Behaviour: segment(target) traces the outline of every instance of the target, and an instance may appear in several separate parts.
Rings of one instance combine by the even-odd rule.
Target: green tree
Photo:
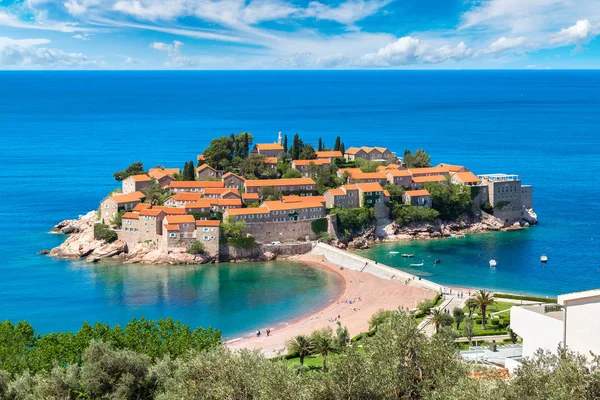
[[[223,136],[223,137],[212,139],[208,148],[203,153],[208,163],[211,167],[223,170],[228,170],[234,157],[236,139],[233,137]]]
[[[188,249],[188,253],[196,255],[200,254],[204,254],[205,250],[204,245],[203,243],[197,240],[193,240],[195,241],[192,241]]]
[[[302,174],[296,169],[291,168],[286,171],[286,172],[282,174],[282,178],[284,179],[301,178],[302,176]]]
[[[406,149],[404,152],[403,160],[408,168],[425,168],[431,166],[431,162],[430,157],[425,150],[420,149],[416,150],[414,154],[411,154],[410,150]]]
[[[323,149],[323,143],[321,138],[319,136],[318,143],[318,151],[322,151]]]
[[[313,348],[313,352],[319,355],[323,358],[322,365],[322,371],[325,372],[327,371],[327,358],[329,355],[337,353],[339,351],[336,345],[335,340],[333,336],[330,328],[325,328],[321,330],[313,332],[311,336],[311,344]]]
[[[403,204],[399,204],[394,206],[392,211],[392,215],[396,223],[401,226],[404,226],[412,224],[417,224],[429,222],[433,222],[439,217],[439,212],[433,209],[420,206],[407,205]]]
[[[340,145],[339,151],[343,154],[345,154],[345,144],[342,142]]]
[[[474,297],[470,297],[466,300],[465,305],[469,311],[468,318],[472,318],[472,316],[474,312],[478,307],[478,303],[476,299]]]
[[[486,313],[487,307],[495,303],[492,293],[485,290],[479,290],[476,294],[475,299],[477,302],[478,306],[481,311],[482,320],[481,325],[483,330],[486,330]]]
[[[241,162],[239,166],[239,170],[241,175],[248,179],[273,179],[277,177],[277,171],[266,167],[265,162],[265,158],[263,155],[255,154],[251,154]]]
[[[458,330],[460,329],[460,325],[465,318],[465,315],[463,309],[458,307],[455,307],[453,310],[453,316],[454,320],[456,323],[456,329]]]
[[[118,181],[121,181],[125,179],[130,176],[135,175],[144,174],[146,173],[143,166],[143,163],[138,161],[133,163],[128,167],[124,170],[118,171],[113,174],[115,179]]]
[[[394,184],[388,184],[383,187],[390,193],[390,201],[396,204],[403,204],[403,198],[405,191],[405,189],[401,186]]]
[[[282,194],[280,190],[278,188],[274,187],[263,187],[259,190],[259,194],[262,199],[266,201],[279,200],[282,198]]]
[[[288,140],[287,135],[288,134],[284,135],[283,142],[284,153],[288,153]]]
[[[153,205],[162,205],[163,203],[162,199],[165,193],[166,192],[154,178],[151,178],[150,184],[147,188],[142,191],[146,195],[144,201],[144,202]]]
[[[431,310],[430,319],[432,324],[434,324],[435,332],[436,333],[438,333],[444,319],[445,315],[444,311],[439,308],[435,308]]]
[[[243,221],[236,221],[234,217],[230,217],[223,221],[220,226],[221,234],[225,237],[236,238],[240,238],[244,235],[247,230],[247,224]]]
[[[335,140],[334,147],[333,151],[340,151],[341,149],[341,140],[340,136],[337,136]]]
[[[347,346],[350,341],[350,336],[347,327],[343,327],[340,321],[337,321],[336,335],[335,340],[335,345],[337,349],[342,349]]]
[[[473,345],[472,344],[472,339],[474,335],[474,320],[469,317],[467,317],[464,321],[463,325],[462,330],[463,335],[467,338],[469,342],[469,346]]]
[[[395,312],[396,311],[386,310],[381,309],[377,311],[371,316],[371,317],[369,321],[369,329],[371,330],[376,329],[381,325],[390,319]]]
[[[94,224],[94,239],[99,240],[103,240],[109,243],[116,241],[118,237],[117,233],[104,224]]]
[[[112,220],[111,219],[111,224],[114,226],[121,227],[122,225],[122,218],[126,211],[124,210],[119,210],[114,216]]]
[[[448,181],[441,183],[433,182],[424,184],[426,188],[432,196],[432,208],[439,212],[439,216],[442,220],[449,221],[455,220],[462,215],[471,213],[471,204],[470,187],[453,184]]]
[[[303,365],[305,357],[312,353],[313,349],[310,338],[304,335],[297,335],[291,339],[286,342],[287,349],[290,354],[298,354],[299,360],[301,365]]]
[[[290,149],[290,155],[293,161],[294,160],[298,160],[303,147],[304,146],[302,141],[297,133],[293,136],[293,141],[292,146]]]
[[[308,144],[303,146],[298,156],[298,159],[303,160],[312,160],[317,158],[316,152],[315,151],[312,145]]]
[[[372,208],[334,208],[330,212],[338,217],[338,227],[342,232],[347,230],[348,232],[357,233],[364,231],[365,229],[374,225],[376,221],[374,209]]]

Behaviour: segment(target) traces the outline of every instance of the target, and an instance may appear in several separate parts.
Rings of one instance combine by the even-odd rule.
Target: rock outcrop
[[[212,257],[205,255],[197,255],[189,254],[185,248],[155,249],[143,243],[137,244],[130,249],[125,241],[119,240],[109,243],[94,238],[94,226],[97,220],[97,212],[93,211],[85,215],[81,216],[76,220],[65,220],[53,227],[51,232],[60,233],[70,233],[69,237],[59,246],[47,252],[42,253],[61,258],[76,259],[84,259],[88,262],[92,263],[107,259],[119,260],[125,263],[156,264],[201,264],[215,261]]]

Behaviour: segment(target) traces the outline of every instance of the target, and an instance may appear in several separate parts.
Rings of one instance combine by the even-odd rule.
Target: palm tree
[[[476,294],[475,298],[480,309],[482,314],[482,322],[481,326],[484,331],[486,328],[486,310],[488,306],[492,305],[495,301],[493,297],[492,293],[485,290],[479,290]]]
[[[323,358],[322,370],[325,372],[327,369],[327,365],[326,363],[328,354],[333,354],[338,352],[333,336],[330,334],[326,334],[322,333],[314,336],[311,344],[314,350],[314,353],[322,356]]]
[[[287,341],[286,345],[290,353],[298,353],[301,366],[302,364],[303,366],[304,358],[312,353],[313,349],[310,339],[304,335],[298,335]]]
[[[435,333],[438,333],[441,325],[445,317],[444,313],[441,309],[437,308],[436,308],[431,311],[431,315],[430,319],[433,324],[434,322],[435,329]]]

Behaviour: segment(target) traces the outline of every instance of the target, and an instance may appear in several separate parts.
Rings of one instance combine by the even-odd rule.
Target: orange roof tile
[[[159,180],[157,179],[161,179],[166,175],[171,177],[176,174],[180,174],[180,169],[178,168],[151,168],[149,171],[149,175],[153,178]]]
[[[156,208],[148,208],[150,209],[141,210],[139,214],[143,216],[158,216],[159,214],[165,212],[161,210]]]
[[[146,209],[151,207],[151,205],[146,203],[139,203],[131,210],[135,212],[137,211],[138,212],[144,209]]]
[[[200,199],[202,194],[198,193],[182,192],[181,193],[177,193],[169,197],[172,199],[176,201],[195,201]]]
[[[388,190],[384,189],[383,192],[384,196],[389,197],[390,197],[390,194]]]
[[[464,168],[467,169],[463,166],[454,165],[441,163],[437,166],[440,167],[445,168],[447,171],[452,172],[457,172]]]
[[[442,182],[446,180],[446,176],[442,175],[432,175],[430,176],[413,177],[412,180],[415,183],[438,182]]]
[[[458,172],[454,174],[454,175],[458,177],[462,182],[467,183],[478,183],[482,181],[475,175],[471,172]]]
[[[278,187],[287,186],[310,185],[315,185],[315,182],[310,178],[291,178],[289,179],[278,179],[256,180],[250,180],[246,181],[246,187]]]
[[[110,198],[119,204],[137,202],[141,201],[145,196],[145,194],[141,192],[138,191],[126,194],[121,194],[110,196]]]
[[[187,209],[208,208],[212,207],[212,206],[217,204],[218,199],[204,198],[198,200],[194,202],[188,202],[185,207]]]
[[[228,178],[230,176],[236,177],[242,180],[246,180],[243,177],[232,172],[226,172],[222,177],[222,179]]]
[[[375,183],[357,183],[356,186],[358,189],[364,192],[373,192],[377,191],[382,192],[383,190],[382,186],[378,183],[374,182]]]
[[[334,196],[345,196],[346,194],[346,193],[343,189],[339,188],[333,188],[335,189],[330,189],[325,192],[333,195]]]
[[[206,160],[205,156],[203,155],[198,155],[197,158],[198,161],[202,161]]]
[[[412,176],[411,172],[407,170],[393,169],[392,170],[388,170],[384,173],[393,177],[410,177]]]
[[[325,200],[324,196],[305,196],[293,195],[289,195],[287,196],[282,196],[282,201],[286,203],[296,203],[308,200],[309,201],[318,201],[324,203],[325,203],[326,200]]]
[[[436,166],[438,167],[420,168],[413,168],[408,170],[413,174],[413,176],[419,174],[439,174],[448,173],[448,169],[444,167]]]
[[[139,216],[141,216],[137,213],[131,212],[127,212],[123,214],[122,219],[139,219]]]
[[[422,189],[424,190],[411,190],[404,192],[411,197],[430,196],[430,193],[426,190]]]
[[[164,211],[167,215],[182,215],[186,214],[186,212],[184,208],[171,207],[161,206],[155,206],[152,208]]]
[[[318,158],[339,158],[343,157],[341,151],[319,151],[315,152]]]
[[[172,216],[174,215],[170,215],[165,218],[166,224],[174,224],[191,223],[195,223],[195,218],[191,215],[178,215]]]
[[[339,187],[345,191],[353,191],[358,190],[356,184],[349,184]]]
[[[239,199],[217,199],[217,205],[220,206],[237,206],[241,207],[242,205],[242,201]]]
[[[389,151],[389,149],[387,148],[379,147],[375,147],[371,150],[373,150],[373,149],[378,151],[382,153],[387,152],[385,151]]]
[[[246,193],[242,194],[242,199],[245,200],[258,200],[259,198],[259,194],[257,193]]]
[[[164,226],[167,231],[179,231],[180,229],[178,225],[165,224]]]
[[[237,208],[229,209],[225,210],[225,213],[229,216],[247,215],[260,214],[268,214],[269,210],[265,208],[261,207],[256,207],[252,208]]]
[[[277,157],[267,157],[264,159],[264,163],[267,164],[277,164],[278,160]]]
[[[170,188],[211,188],[224,187],[224,183],[221,181],[174,181],[170,183]]]
[[[317,165],[329,165],[331,164],[329,160],[327,159],[313,159],[311,160],[293,160],[292,163],[295,166],[309,166],[310,164]]]
[[[360,148],[350,147],[349,149],[345,150],[345,154],[353,155],[357,153],[362,149]]]
[[[264,144],[256,144],[255,146],[257,150],[264,151],[275,150],[282,151],[284,150],[282,146],[276,143],[270,143],[266,144],[262,143]]]
[[[266,208],[272,211],[288,211],[301,209],[308,208],[319,208],[323,207],[323,203],[319,201],[313,201],[308,200],[301,202],[289,203],[285,203],[281,201],[264,201],[260,208]],[[312,196],[308,196],[306,198],[308,199]]]
[[[217,172],[216,169],[212,168],[209,164],[204,164],[196,168],[197,169],[195,170],[199,172],[205,169],[209,169],[215,172]]]
[[[130,178],[131,178],[136,182],[149,182],[151,179],[148,175],[144,174],[139,174],[137,175],[131,175]]]
[[[196,226],[204,226],[219,227],[221,221],[219,220],[197,220],[196,222]]]

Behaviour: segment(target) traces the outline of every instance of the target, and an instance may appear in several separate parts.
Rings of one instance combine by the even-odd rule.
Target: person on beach
[[[270,335],[271,330],[270,329],[267,329],[266,333],[267,331],[267,336],[271,336]]]
[[[259,337],[261,333],[259,329],[258,331],[257,329],[256,336]]]

